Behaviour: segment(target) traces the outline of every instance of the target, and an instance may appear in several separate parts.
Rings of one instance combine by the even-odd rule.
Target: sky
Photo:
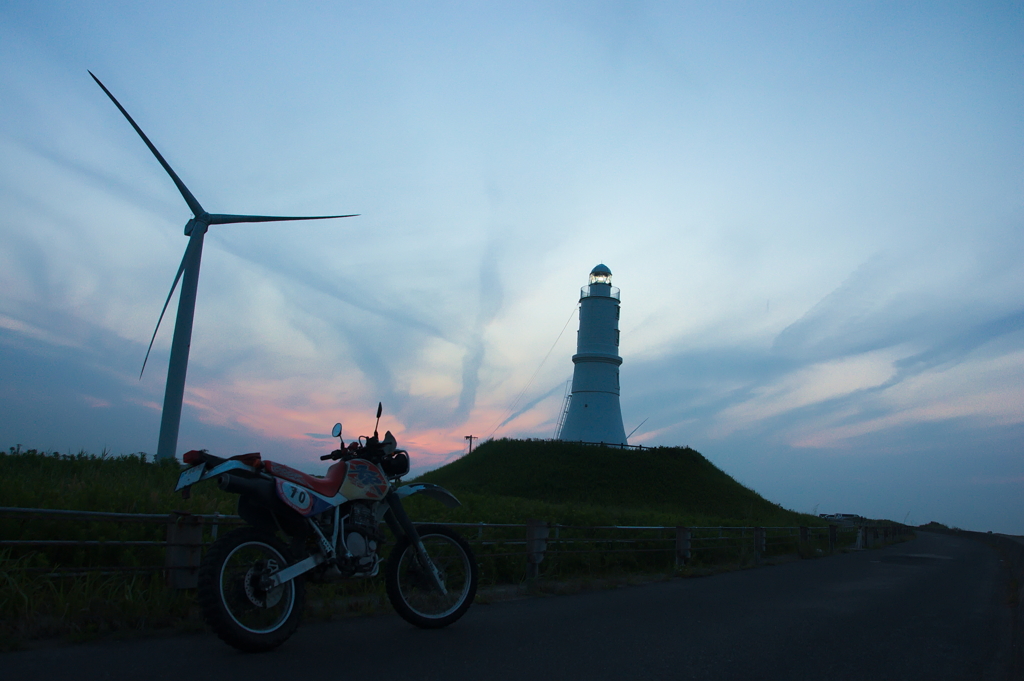
[[[250,451],[319,473],[337,420],[348,438],[372,431],[375,406],[421,472],[464,455],[466,437],[552,438],[572,368],[579,289],[596,263],[605,263],[621,291],[621,408],[631,444],[693,447],[737,480],[787,508],[1024,534],[1024,4],[988,2],[199,3],[12,1],[0,5],[0,431],[0,446],[65,452],[155,453],[175,300],[140,380],[141,361],[187,242],[182,230],[191,214],[172,182],[86,70],[96,74],[128,110],[204,207],[211,212],[290,215],[361,214],[343,221],[211,226],[204,249],[178,451],[202,447],[223,456]]]

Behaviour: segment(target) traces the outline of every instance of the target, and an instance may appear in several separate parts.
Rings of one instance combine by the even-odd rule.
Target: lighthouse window
[[[617,328],[615,332],[616,333],[615,344],[617,347],[619,344],[620,332]]]
[[[620,316],[620,309],[617,305],[616,307],[616,320],[619,320]]]

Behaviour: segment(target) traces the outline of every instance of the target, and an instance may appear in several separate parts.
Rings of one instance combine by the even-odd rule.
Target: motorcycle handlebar
[[[328,454],[318,457],[323,460],[348,458],[369,454],[366,458],[374,459],[381,457],[380,445],[376,438],[366,438],[366,444],[361,447],[357,441],[350,443],[347,449],[337,449]]]

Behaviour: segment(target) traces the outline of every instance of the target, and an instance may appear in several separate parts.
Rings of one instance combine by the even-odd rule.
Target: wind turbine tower
[[[143,363],[144,370],[159,327],[178,282],[182,283],[172,341],[156,459],[175,459],[182,408],[204,238],[210,225],[245,223],[315,220],[355,217],[355,214],[322,216],[269,216],[208,213],[190,191],[138,125],[114,96],[95,75],[89,72],[91,76],[141,138],[176,186],[194,216],[185,224],[184,233],[189,239],[183,258],[159,318]]]
[[[600,263],[590,273],[589,284],[581,289],[577,351],[572,358],[574,369],[569,407],[559,437],[562,441],[577,441],[612,444],[627,444],[619,401],[619,367],[622,361],[618,351],[619,341],[618,323],[620,308],[620,289],[611,286],[611,270]]]

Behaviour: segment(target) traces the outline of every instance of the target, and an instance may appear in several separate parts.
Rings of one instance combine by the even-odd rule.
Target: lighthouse
[[[594,443],[627,444],[619,402],[619,368],[622,362],[619,352],[619,331],[620,291],[611,285],[611,270],[600,263],[590,273],[589,284],[581,289],[577,350],[572,359],[574,366],[571,394],[559,437],[562,441],[580,441]]]

